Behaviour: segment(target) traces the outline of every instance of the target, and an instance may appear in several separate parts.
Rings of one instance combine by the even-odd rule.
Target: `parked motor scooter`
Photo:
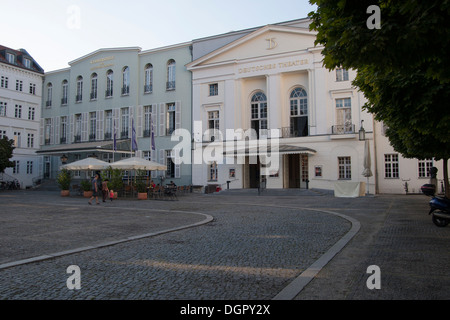
[[[443,227],[447,226],[450,222],[450,199],[445,197],[441,197],[435,196],[435,185],[431,184],[426,184],[421,187],[422,192],[426,195],[432,197],[429,203],[430,207],[429,214],[432,214],[432,220],[435,225],[439,227]]]

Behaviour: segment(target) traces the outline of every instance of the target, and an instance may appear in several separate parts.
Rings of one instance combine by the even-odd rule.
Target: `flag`
[[[154,133],[153,121],[151,117],[151,150],[156,150],[155,142]]]
[[[136,133],[134,125],[134,120],[132,117],[132,151],[134,151],[138,150],[136,137]]]
[[[113,150],[115,151],[117,150],[116,139],[116,133],[117,133],[115,124],[115,120],[114,118],[113,129]]]

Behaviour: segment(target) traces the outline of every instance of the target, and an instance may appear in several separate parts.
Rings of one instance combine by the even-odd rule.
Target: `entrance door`
[[[292,154],[288,155],[288,167],[289,173],[288,177],[289,181],[289,188],[300,188],[300,158],[299,154]]]
[[[260,179],[260,167],[259,160],[257,164],[249,164],[249,183],[250,181],[249,187],[252,188],[258,188],[259,183]]]

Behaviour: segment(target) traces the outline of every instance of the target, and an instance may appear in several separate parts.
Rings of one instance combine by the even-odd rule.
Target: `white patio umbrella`
[[[148,160],[138,157],[131,157],[109,164],[113,169],[132,170],[167,170],[167,166],[153,161]]]
[[[366,186],[367,194],[369,194],[369,177],[371,177],[373,175],[371,169],[371,163],[370,148],[369,141],[365,139],[364,161],[364,169],[362,173],[363,176],[367,178],[367,182]]]
[[[84,159],[80,160],[67,164],[61,166],[60,168],[62,169],[73,170],[77,170],[81,171],[86,170],[103,170],[107,169],[110,165],[110,164],[101,160],[95,158],[89,157]]]

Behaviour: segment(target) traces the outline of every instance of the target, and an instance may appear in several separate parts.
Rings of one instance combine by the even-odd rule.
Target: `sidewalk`
[[[86,278],[78,299],[85,297],[100,299],[165,299],[230,299],[270,299],[275,297],[319,260],[338,242],[351,231],[352,221],[360,226],[343,249],[332,253],[330,262],[318,269],[313,279],[295,296],[295,300],[422,299],[450,299],[450,255],[448,249],[450,227],[438,228],[432,223],[427,206],[429,198],[419,195],[389,195],[355,198],[335,198],[331,193],[320,190],[267,190],[260,195],[254,190],[234,190],[211,194],[190,194],[179,197],[179,201],[137,200],[120,200],[88,206],[87,199],[80,197],[61,198],[56,192],[32,191],[0,192],[0,264],[7,275],[0,284],[0,297],[13,298],[70,299],[66,289],[31,292],[22,289],[17,296],[18,284],[10,284],[7,279],[20,278],[24,284],[36,274],[48,275],[48,279],[42,279],[42,285],[54,286],[55,264],[64,266],[75,258],[84,263],[94,277],[107,266],[114,274],[106,285],[111,286],[111,279],[117,278],[117,287],[104,287],[95,281],[95,292],[89,292],[90,286]],[[373,264],[380,268],[381,289],[369,290],[366,283],[370,275],[366,269]],[[122,262],[100,267],[102,252],[93,248],[102,248],[111,258]],[[9,264],[31,257],[51,260],[15,267]],[[143,273],[148,275],[135,283],[124,278]],[[146,281],[151,281],[152,290],[135,291]],[[199,283],[196,277],[203,279],[203,289],[196,287]],[[178,281],[176,285],[167,283],[171,279]],[[158,280],[166,271],[171,273]],[[245,243],[233,240],[245,239]],[[55,257],[61,260],[51,261]]]

